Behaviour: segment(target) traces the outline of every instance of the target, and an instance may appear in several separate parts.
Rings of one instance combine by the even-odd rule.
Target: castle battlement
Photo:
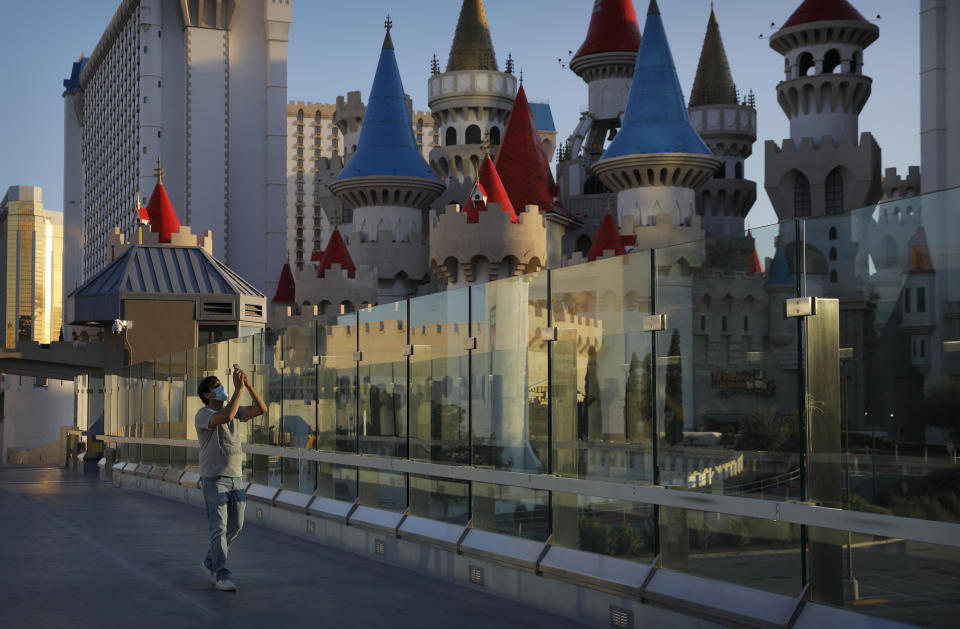
[[[137,226],[132,238],[128,241],[126,235],[122,233],[120,227],[114,227],[107,236],[106,245],[106,258],[108,263],[119,256],[128,248],[134,245],[152,245],[200,247],[213,256],[213,233],[211,229],[201,234],[193,234],[189,226],[181,225],[177,232],[171,233],[171,241],[167,243],[161,243],[159,233],[151,232],[147,226],[142,224]]]
[[[888,200],[906,198],[916,196],[920,194],[921,186],[921,175],[919,166],[909,166],[906,176],[901,176],[895,167],[885,168],[882,183],[883,195],[882,200]]]
[[[332,117],[338,105],[330,103],[324,103],[309,101],[288,101],[286,109],[288,117],[297,115],[298,111],[302,109],[304,112],[304,120],[309,116],[312,120],[318,110],[323,117]]]
[[[849,148],[859,148],[863,146],[870,147],[879,146],[870,132],[862,132],[858,139],[845,134],[838,137],[831,135],[824,135],[816,143],[813,137],[803,137],[798,147],[794,140],[789,138],[783,140],[780,146],[773,140],[766,140],[765,149],[768,156],[772,154],[806,152],[811,151],[826,152],[832,150],[843,150]]]
[[[485,211],[477,212],[478,223],[469,223],[467,213],[456,204],[446,206],[446,211],[439,215],[434,209],[430,213],[430,267],[435,275],[450,284],[457,284],[465,280],[470,283],[486,281],[507,275],[521,275],[529,269],[538,269],[544,265],[547,258],[545,217],[536,205],[528,205],[525,212],[517,213],[518,222],[513,224],[510,213],[503,211],[500,203],[490,203]],[[476,276],[480,266],[480,258],[486,263],[487,277]],[[451,259],[456,261],[456,265],[448,263]],[[458,266],[463,276],[456,271]],[[509,268],[501,268],[506,263]]]

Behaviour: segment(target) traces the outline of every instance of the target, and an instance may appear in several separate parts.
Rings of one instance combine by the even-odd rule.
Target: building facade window
[[[839,214],[843,212],[843,183],[842,176],[838,170],[834,169],[826,178],[825,189],[825,198],[826,214],[831,215]]]
[[[811,213],[810,187],[808,179],[802,173],[798,173],[794,182],[794,211],[795,217],[809,217]]]
[[[917,312],[920,313],[926,312],[925,289],[924,287],[917,287],[916,292],[916,300]]]

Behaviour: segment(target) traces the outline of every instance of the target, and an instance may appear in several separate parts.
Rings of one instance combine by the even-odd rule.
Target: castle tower
[[[756,112],[751,99],[738,100],[738,94],[730,71],[715,12],[712,8],[689,103],[689,115],[694,128],[716,155],[724,161],[721,168],[697,189],[697,212],[702,218],[703,227],[708,235],[729,235],[742,236],[745,218],[756,200],[756,182],[744,179],[744,162],[752,153],[752,146],[756,139]]]
[[[858,116],[870,96],[872,79],[862,74],[864,49],[878,38],[878,27],[868,21],[846,0],[805,0],[770,39],[770,47],[784,56],[785,78],[777,87],[778,101],[790,122],[790,137],[780,148],[772,141],[766,142],[766,167],[765,186],[780,220],[834,214],[875,203],[881,194],[880,149],[870,133],[858,134]]]
[[[424,222],[425,211],[444,188],[418,150],[412,129],[408,107],[396,61],[393,43],[389,31],[392,23],[387,19],[387,30],[356,150],[330,189],[353,213],[353,232],[347,236],[358,264],[378,270],[380,304],[400,299],[414,292],[427,274],[428,247]]]
[[[454,204],[441,214],[431,210],[430,251],[430,266],[433,273],[449,288],[481,283],[534,271],[542,267],[547,255],[546,223],[543,215],[533,206],[518,215],[504,186],[493,161],[488,154],[480,166],[479,175],[462,211]]]
[[[932,260],[924,228],[919,226],[910,243],[909,258],[907,266],[904,271],[904,279],[901,294],[902,313],[901,326],[911,337],[910,353],[913,366],[919,373],[926,375],[931,367],[933,357],[942,353],[933,351],[932,336],[937,326],[938,314],[936,290],[936,273]]]
[[[570,61],[570,69],[587,83],[589,98],[588,110],[582,114],[579,124],[568,141],[567,149],[573,161],[579,161],[582,172],[602,156],[605,142],[615,136],[620,127],[620,119],[625,111],[641,36],[632,0],[596,0],[594,6],[586,38]],[[571,188],[564,192],[570,194],[582,194],[585,180],[574,178],[569,181]]]
[[[450,192],[458,199],[463,198],[476,176],[484,156],[482,140],[488,133],[492,146],[491,150],[495,156],[510,113],[517,87],[517,79],[513,75],[510,61],[505,72],[500,72],[495,56],[482,0],[464,0],[462,6],[445,72],[440,73],[438,62],[434,62],[432,75],[428,81],[428,103],[438,124],[442,145],[430,151],[430,165],[444,179],[449,179],[456,190]]]
[[[699,219],[695,217],[695,189],[713,175],[721,163],[696,132],[690,122],[657,4],[651,0],[622,127],[603,155],[592,167],[605,186],[617,192],[617,208],[619,221],[625,232],[632,233],[635,227],[640,247],[662,246],[703,237]],[[652,231],[642,235],[648,228],[656,228],[656,243],[649,242]]]

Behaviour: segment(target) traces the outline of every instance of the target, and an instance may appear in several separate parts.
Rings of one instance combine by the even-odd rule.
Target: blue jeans
[[[229,579],[232,575],[226,567],[228,550],[239,534],[243,524],[246,497],[241,478],[220,476],[216,478],[203,478],[202,488],[208,519],[210,538],[209,549],[204,560],[205,567],[215,573],[217,580]]]

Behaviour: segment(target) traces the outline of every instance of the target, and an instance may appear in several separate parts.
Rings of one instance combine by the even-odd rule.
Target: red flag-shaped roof
[[[607,213],[603,218],[593,243],[587,255],[588,261],[593,261],[602,256],[605,251],[613,251],[617,256],[625,254],[624,241],[620,233],[615,220],[611,214]]]
[[[149,223],[150,219],[149,213],[146,207],[138,207],[137,210],[140,221],[145,223]]]
[[[476,185],[485,199],[479,202],[474,202],[474,195],[472,191],[465,205],[468,223],[479,223],[479,211],[485,211],[490,203],[500,203],[503,211],[509,213],[512,223],[518,223],[517,215],[494,164],[488,155],[481,164]]]
[[[917,230],[912,240],[910,250],[910,255],[907,269],[907,273],[935,273],[925,233],[925,229],[921,226]]]
[[[274,303],[295,303],[295,283],[289,263],[284,263],[276,291],[272,301]]]
[[[355,278],[356,269],[347,249],[346,245],[338,229],[334,229],[323,253],[320,262],[317,277],[325,277],[325,273],[335,264],[339,264],[341,268],[348,271],[348,277]]]
[[[759,273],[762,274],[763,268],[755,245],[749,262],[747,274],[752,277]],[[748,238],[752,239],[752,232],[748,229]]]
[[[555,200],[558,190],[546,159],[543,154],[533,117],[522,83],[517,94],[496,160],[497,170],[514,208],[523,211],[527,205],[538,205],[541,212],[549,212],[557,209]]]
[[[312,262],[318,262],[322,260],[323,252],[323,250],[316,250],[312,252],[310,260]]]
[[[168,197],[162,184],[158,182],[155,187],[146,208],[149,218],[151,232],[159,233],[159,243],[170,243],[172,234],[178,231],[181,224]]]
[[[641,41],[640,31],[632,0],[596,0],[594,6],[587,35],[585,40],[574,56],[576,58],[585,55],[603,52],[622,51],[637,52]]]
[[[840,20],[857,21],[868,21],[846,0],[805,0],[788,19],[781,28],[786,28],[802,24],[815,22]]]

